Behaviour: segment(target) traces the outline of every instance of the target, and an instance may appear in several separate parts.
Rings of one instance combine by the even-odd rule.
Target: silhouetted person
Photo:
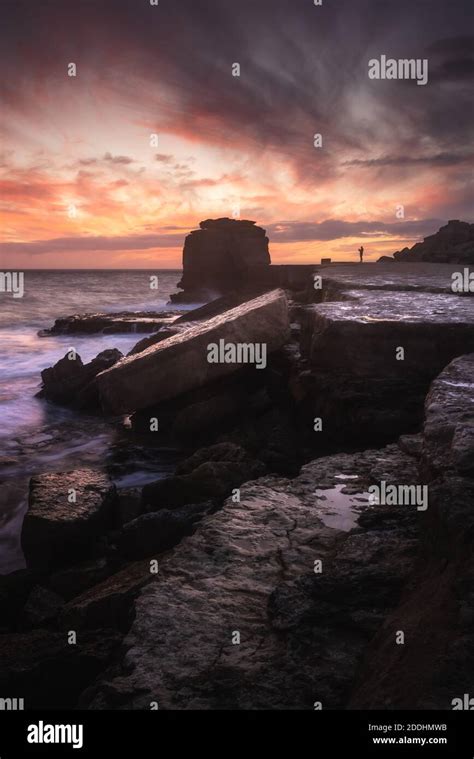
[[[360,257],[360,261],[362,264],[363,260],[364,249],[362,245],[358,250]]]

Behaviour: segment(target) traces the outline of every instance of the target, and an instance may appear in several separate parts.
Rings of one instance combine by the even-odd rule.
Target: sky
[[[254,220],[268,231],[272,261],[279,263],[313,263],[326,256],[336,260],[357,260],[357,249],[362,243],[368,261],[413,244],[451,219],[474,221],[473,141],[474,7],[471,0],[325,0],[317,7],[312,0],[160,0],[153,7],[149,0],[0,0],[1,26],[0,206],[1,226],[0,268],[179,268],[184,237],[204,219],[224,216]],[[428,84],[419,86],[415,80],[370,79],[369,60],[382,57],[428,59]],[[321,134],[322,147],[315,147],[314,134]]]

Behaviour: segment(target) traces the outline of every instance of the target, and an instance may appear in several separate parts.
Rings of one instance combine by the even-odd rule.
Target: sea
[[[36,474],[86,468],[105,469],[119,488],[133,488],[171,474],[176,464],[178,452],[164,448],[150,452],[149,447],[127,437],[124,420],[106,419],[99,415],[82,414],[35,397],[41,386],[41,370],[53,365],[73,346],[85,364],[105,349],[116,348],[126,354],[144,334],[38,336],[39,331],[51,327],[56,318],[81,313],[169,310],[169,296],[176,291],[181,274],[180,270],[26,270],[24,274],[24,296],[16,299],[11,293],[0,292],[0,575],[25,567],[20,538],[22,521],[27,508],[29,478]],[[158,289],[150,288],[151,277],[158,277]]]

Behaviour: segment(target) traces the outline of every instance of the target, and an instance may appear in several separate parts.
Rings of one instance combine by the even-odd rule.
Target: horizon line
[[[22,267],[15,269],[9,268],[2,269],[2,271],[9,271],[13,272],[18,271],[47,271],[51,272],[56,271],[131,271],[150,271],[154,270],[163,271],[183,271],[182,267],[178,268],[170,267],[163,267],[159,268],[153,267],[115,268],[108,267],[104,268],[86,268],[82,267],[80,268],[66,267],[62,268],[56,267],[52,268]]]

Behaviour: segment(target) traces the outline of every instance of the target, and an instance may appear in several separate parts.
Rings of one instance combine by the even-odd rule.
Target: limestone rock
[[[202,503],[194,504],[172,509],[163,509],[143,515],[124,525],[121,531],[112,539],[115,545],[117,555],[120,559],[135,560],[160,553],[171,548],[187,535],[191,534],[195,525],[204,514],[212,509],[213,503],[209,501]]]
[[[114,628],[124,631],[128,629],[133,613],[133,599],[141,588],[156,576],[150,573],[149,561],[133,563],[71,600],[64,608],[60,618],[61,625],[67,629],[108,628]]]
[[[187,330],[161,342],[135,355],[124,358],[110,369],[99,374],[96,379],[102,404],[105,410],[115,414],[135,411],[169,399],[235,372],[243,365],[238,363],[208,363],[208,344],[218,344],[220,340],[233,344],[264,344],[268,354],[283,346],[289,335],[289,326],[287,302],[284,292],[276,289],[201,323],[195,324]]]
[[[75,707],[79,695],[110,662],[120,644],[120,636],[111,630],[103,631],[97,634],[86,632],[81,635],[80,644],[71,646],[64,631],[58,632],[39,628],[30,632],[0,635],[0,692],[11,698],[24,698],[24,710],[39,709],[71,709]]]
[[[220,295],[245,289],[267,269],[270,263],[270,258],[265,230],[259,227],[252,221],[223,218],[214,220],[210,219],[200,223],[200,229],[192,232],[186,237],[183,253],[183,277],[178,285],[185,292],[172,297],[172,301],[206,301]]]
[[[77,558],[81,558],[92,550],[98,537],[111,524],[116,495],[115,488],[105,474],[90,470],[78,470],[73,472],[44,474],[30,478],[29,507],[24,519],[21,540],[28,567],[52,568],[70,563]],[[70,502],[71,491],[75,491],[75,502]]]
[[[346,555],[339,558],[338,575],[331,568],[335,551],[346,533],[357,523],[358,508],[363,513],[366,486],[383,475],[390,482],[416,476],[413,460],[393,445],[383,450],[321,458],[303,467],[296,480],[268,477],[242,486],[240,504],[227,499],[222,510],[205,517],[193,535],[186,538],[160,561],[159,579],[144,589],[136,603],[136,616],[126,642],[125,666],[89,692],[90,706],[101,708],[120,700],[123,708],[141,709],[155,699],[162,709],[312,709],[314,700],[322,699],[326,708],[341,708],[363,650],[391,603],[395,603],[413,561],[413,512],[372,523],[368,536],[349,533]],[[315,559],[323,560],[323,576],[313,573]],[[241,637],[238,646],[232,642],[237,631]]]
[[[96,375],[117,363],[122,357],[122,353],[116,349],[109,349],[102,352],[90,362],[84,365],[79,354],[72,358],[67,354],[52,367],[45,369],[41,374],[43,386],[38,396],[58,403],[67,405],[71,404],[82,407],[93,406],[96,399],[94,391],[90,386]]]
[[[447,224],[439,229],[437,233],[424,238],[423,242],[417,243],[410,249],[406,248],[393,254],[395,261],[420,261],[442,263],[474,264],[474,224],[451,219]]]
[[[474,476],[474,353],[454,359],[433,382],[425,403],[425,413],[423,461],[426,474],[431,477],[449,473],[464,476]]]
[[[173,322],[176,317],[175,313],[171,311],[163,312],[123,312],[115,313],[79,314],[58,318],[52,328],[39,331],[39,337],[60,334],[109,334],[132,333],[143,333],[154,332],[165,325]]]

